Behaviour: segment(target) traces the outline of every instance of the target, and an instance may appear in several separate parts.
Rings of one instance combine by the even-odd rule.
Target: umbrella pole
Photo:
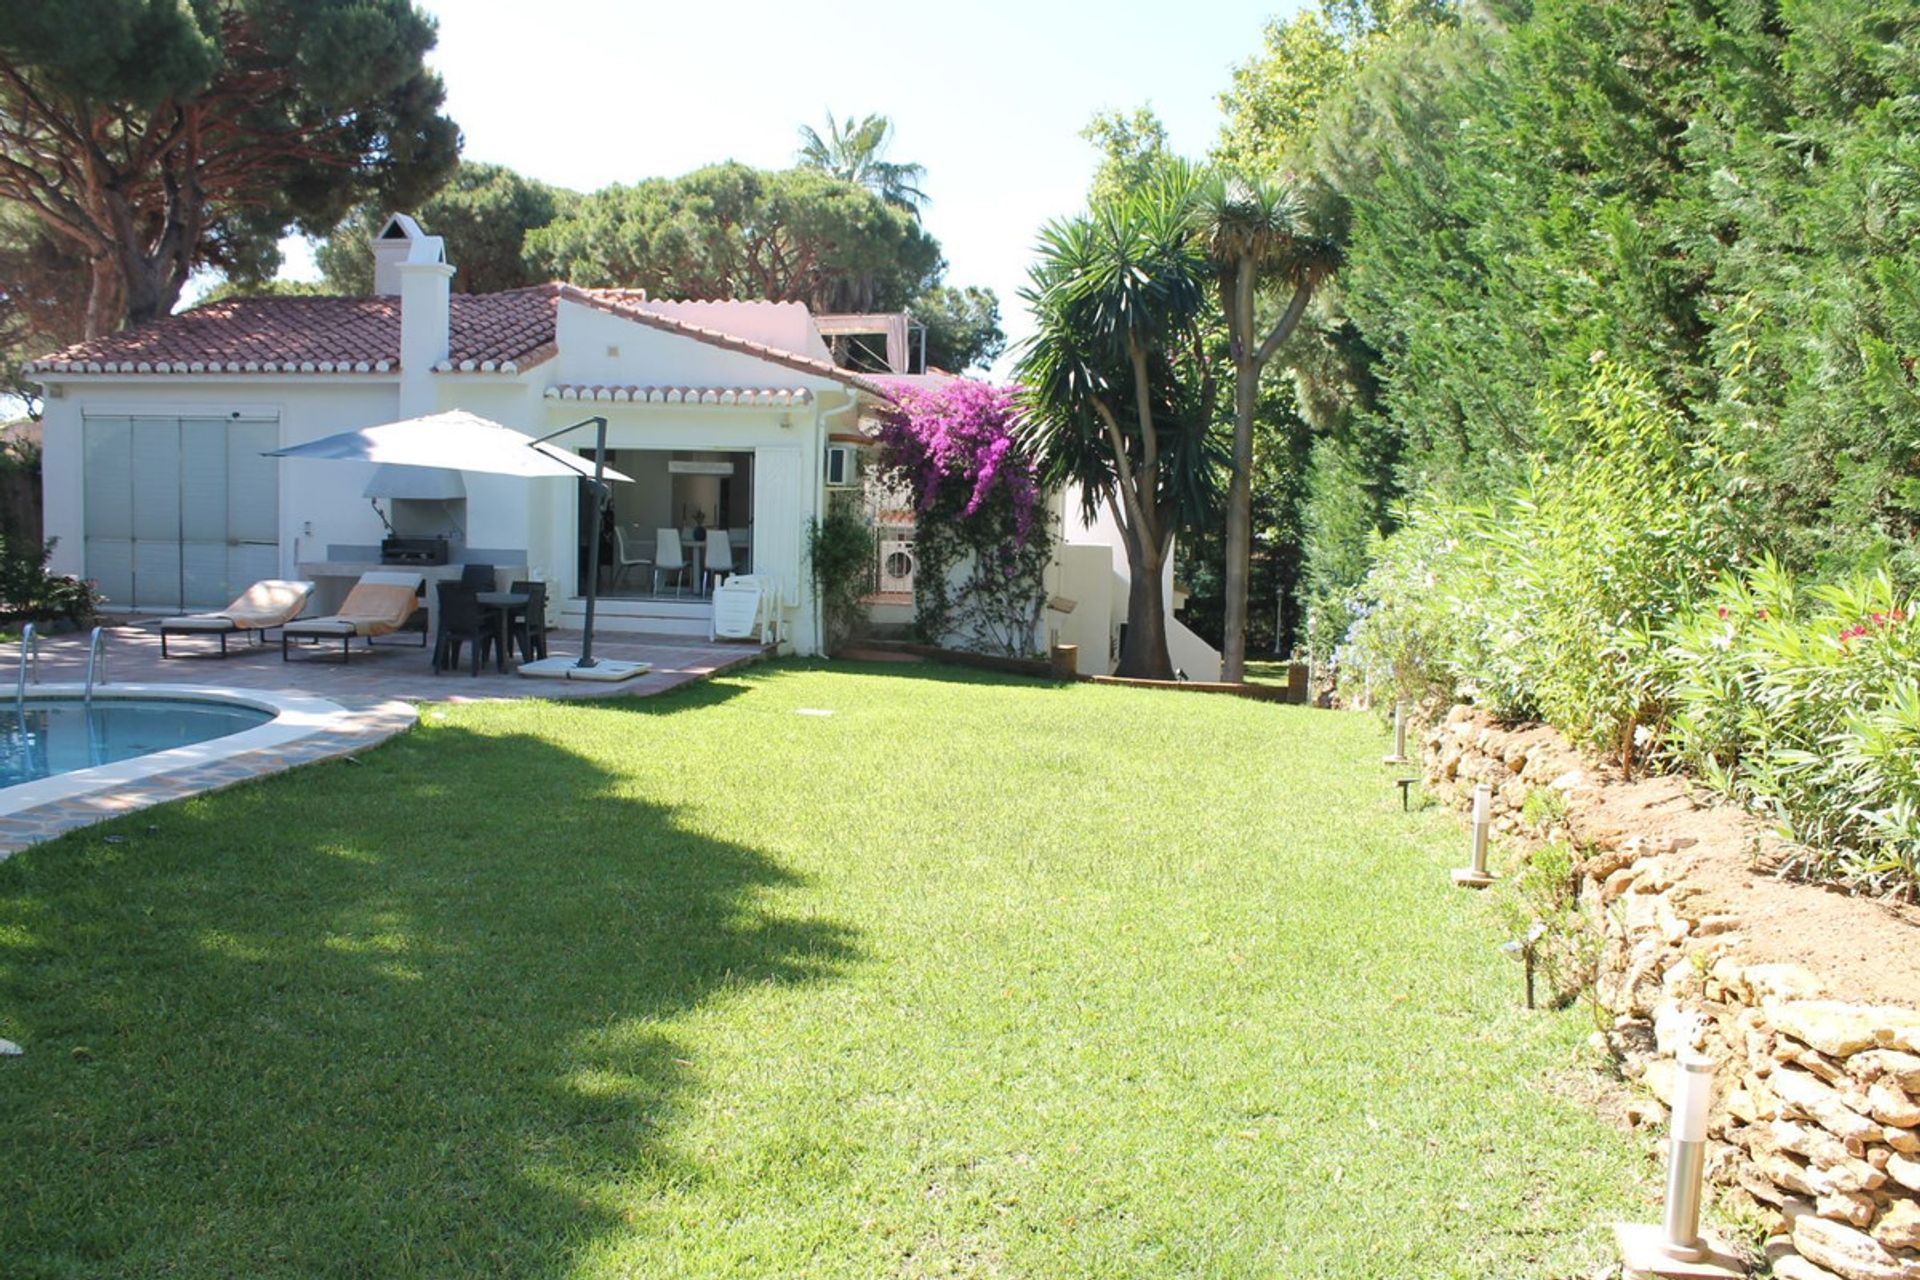
[[[592,482],[595,497],[593,519],[590,532],[588,589],[586,596],[581,655],[576,665],[580,668],[591,668],[596,664],[592,654],[600,561],[601,534],[610,487],[604,479],[607,421],[603,416],[591,420],[596,424],[595,464]]]
[[[589,537],[589,558],[581,655],[575,665],[575,669],[589,669],[597,665],[591,653],[595,623],[600,555],[600,533],[610,492],[604,473],[608,420],[603,416],[594,416],[568,426],[529,442],[529,446],[541,444],[590,424],[596,427],[594,471],[590,480],[595,496],[592,522]]]

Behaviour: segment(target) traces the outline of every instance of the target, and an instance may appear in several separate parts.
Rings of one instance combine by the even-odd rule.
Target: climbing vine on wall
[[[1037,650],[1046,597],[1042,578],[1053,551],[1033,467],[1014,439],[1018,413],[1012,389],[971,380],[956,380],[934,390],[900,388],[898,409],[884,421],[879,436],[881,465],[889,480],[911,492],[916,510],[915,630],[926,641],[1008,656],[1028,656]]]

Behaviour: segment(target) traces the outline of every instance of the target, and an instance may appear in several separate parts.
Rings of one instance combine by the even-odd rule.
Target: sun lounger
[[[290,659],[290,639],[305,639],[317,642],[336,639],[341,640],[343,662],[351,655],[351,639],[364,635],[371,649],[373,637],[401,631],[419,607],[418,594],[425,579],[418,573],[383,571],[363,574],[334,615],[299,620],[282,627],[283,661]],[[423,628],[421,646],[426,646],[426,634]]]
[[[219,636],[221,657],[227,656],[227,637],[236,633],[252,635],[256,642],[264,641],[267,631],[293,621],[307,604],[314,588],[310,581],[264,580],[255,584],[223,610],[164,619],[159,625],[162,659],[172,656],[168,650],[168,637],[182,635]]]

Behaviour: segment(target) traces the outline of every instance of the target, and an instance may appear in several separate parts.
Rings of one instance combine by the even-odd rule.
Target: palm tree
[[[1215,382],[1207,358],[1209,265],[1191,233],[1189,206],[1194,175],[1175,165],[1163,178],[1072,219],[1054,222],[1043,230],[1029,288],[1023,291],[1038,326],[1019,360],[1016,379],[1023,387],[1026,443],[1047,485],[1078,484],[1088,519],[1105,503],[1120,529],[1130,575],[1127,628],[1119,664],[1120,675],[1164,679],[1174,675],[1167,647],[1164,572],[1176,527],[1206,512],[1221,453],[1208,431],[1214,415]]]
[[[1253,430],[1260,378],[1273,353],[1297,330],[1318,284],[1339,267],[1340,251],[1336,243],[1310,234],[1305,206],[1296,187],[1216,172],[1197,185],[1191,208],[1192,225],[1212,265],[1221,308],[1226,319],[1234,377],[1234,425],[1227,504],[1222,679],[1231,682],[1244,681],[1251,551]],[[1255,321],[1259,294],[1275,286],[1292,292],[1275,322],[1262,334]]]
[[[917,214],[928,198],[917,186],[926,177],[923,165],[888,162],[882,158],[891,141],[892,123],[885,115],[871,114],[857,121],[850,116],[843,125],[829,113],[825,137],[810,126],[800,127],[802,146],[797,157],[800,166],[821,170],[841,180],[863,186],[888,203]]]

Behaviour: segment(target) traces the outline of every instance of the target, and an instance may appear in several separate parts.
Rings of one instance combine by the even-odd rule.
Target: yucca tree
[[[1234,420],[1226,511],[1222,679],[1232,682],[1244,681],[1251,552],[1253,433],[1260,379],[1273,354],[1296,332],[1318,285],[1340,265],[1339,246],[1311,233],[1305,205],[1294,183],[1259,180],[1216,171],[1198,182],[1191,196],[1190,224],[1208,259],[1226,323],[1234,382]],[[1263,299],[1276,294],[1287,298],[1270,325],[1263,327],[1258,317]]]
[[[1176,527],[1205,517],[1222,453],[1211,437],[1216,386],[1208,356],[1210,266],[1190,227],[1193,174],[1177,166],[1160,180],[1096,207],[1086,215],[1051,223],[1042,232],[1030,285],[1023,293],[1037,324],[1016,368],[1026,410],[1025,441],[1048,485],[1078,484],[1087,519],[1104,503],[1120,528],[1129,570],[1128,623],[1118,670],[1121,675],[1168,680],[1174,673],[1167,646],[1165,572]]]
[[[808,125],[800,128],[802,145],[797,158],[800,166],[821,170],[836,178],[865,187],[885,201],[916,214],[928,198],[918,185],[925,178],[925,168],[918,164],[888,162],[883,157],[891,141],[893,124],[885,115],[871,114],[859,120],[850,117],[842,124],[829,113],[825,136]]]

